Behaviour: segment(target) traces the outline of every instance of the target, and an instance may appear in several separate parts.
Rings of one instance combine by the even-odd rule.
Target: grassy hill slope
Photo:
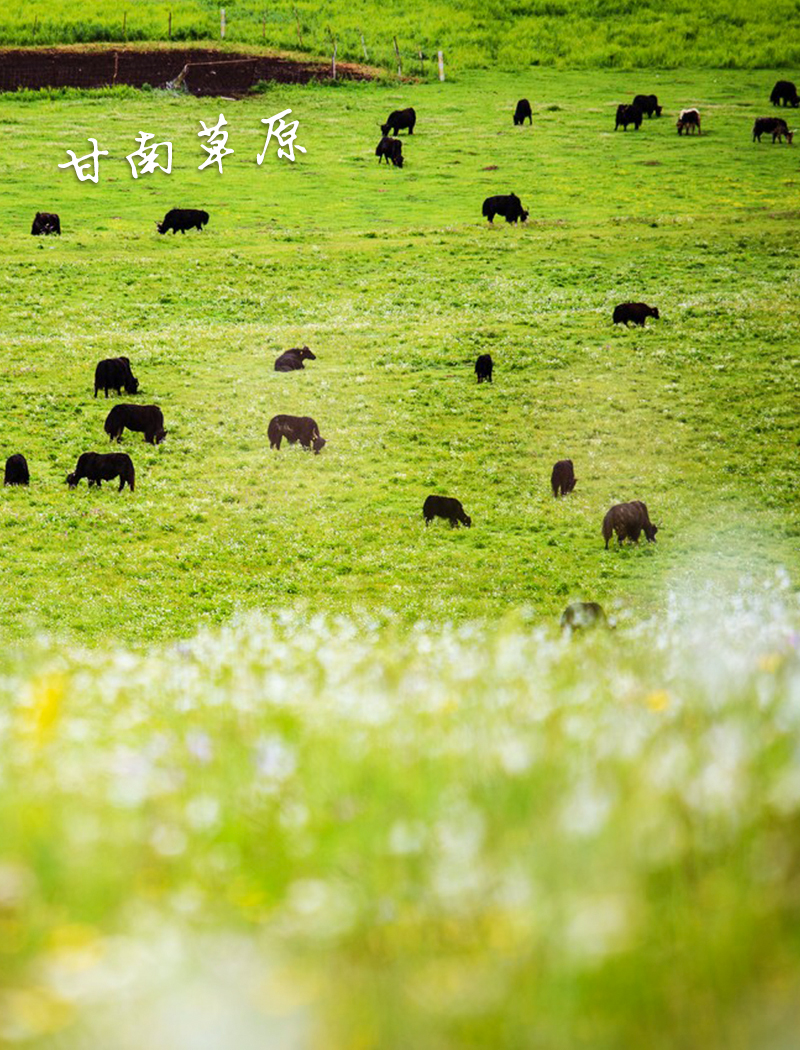
[[[449,69],[494,67],[511,70],[540,65],[592,68],[648,67],[795,68],[800,64],[800,43],[790,29],[798,17],[796,0],[779,0],[769,5],[747,3],[743,0],[716,0],[700,5],[681,0],[641,4],[628,0],[531,0],[508,4],[492,0],[439,0],[435,3],[384,4],[371,0],[356,0],[345,7],[334,0],[278,0],[268,5],[253,0],[227,0],[225,42],[295,49],[315,54],[331,54],[331,36],[336,37],[339,59],[363,60],[365,43],[370,61],[396,71],[393,37],[397,37],[406,72],[420,73],[419,52],[427,56],[426,75],[430,74],[436,49],[445,49]],[[13,0],[0,11],[0,43],[25,45],[100,41],[167,40],[220,40],[220,4],[215,0],[142,0],[122,6],[115,0],[30,0],[24,4]]]

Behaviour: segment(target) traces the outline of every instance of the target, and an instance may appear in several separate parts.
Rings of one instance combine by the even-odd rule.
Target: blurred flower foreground
[[[68,649],[47,642],[2,657],[0,683],[0,1045],[100,1050],[302,1048],[701,1048],[797,1048],[800,1026],[800,607],[788,581],[780,576],[732,595],[671,599],[663,618],[568,636],[533,626],[522,612],[494,625],[392,627],[390,622],[292,615],[253,616],[149,653]]]

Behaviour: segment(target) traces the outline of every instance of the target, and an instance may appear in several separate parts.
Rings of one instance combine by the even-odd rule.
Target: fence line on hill
[[[299,49],[311,58],[325,54],[325,47],[309,45],[304,29],[313,37],[327,36],[330,46],[332,79],[336,79],[338,62],[347,61],[355,63],[372,61],[387,69],[395,68],[399,80],[404,76],[426,78],[426,62],[438,64],[438,80],[445,80],[442,50],[428,54],[418,45],[400,43],[395,32],[381,40],[368,42],[361,27],[344,35],[335,32],[329,24],[309,27],[307,14],[303,22],[295,5],[291,8]],[[151,31],[151,23],[143,23],[137,28],[136,19],[126,8],[122,10],[117,37],[113,27],[96,43],[114,43],[116,38],[121,43],[135,42],[139,44],[164,39],[175,42],[209,44],[216,35],[212,24],[208,24],[208,33],[202,32],[196,23],[181,25],[171,8],[167,12],[166,24],[161,33]],[[239,41],[245,45],[260,39],[261,45],[267,46],[267,9],[256,15],[230,18],[227,9],[220,7],[219,12],[219,39],[231,45],[231,31],[243,30]],[[35,14],[31,30],[33,43],[41,47],[44,27]],[[64,42],[74,42],[78,35],[64,32]],[[437,71],[435,66],[429,65],[429,75]],[[92,43],[92,39],[82,39],[81,43]],[[49,46],[58,48],[58,43],[52,42]]]

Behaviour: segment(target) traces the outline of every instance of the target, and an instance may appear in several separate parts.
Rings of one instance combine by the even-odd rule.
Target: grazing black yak
[[[392,111],[385,124],[381,125],[381,131],[385,137],[391,133],[394,137],[403,129],[407,129],[409,134],[413,134],[416,121],[416,114],[414,109],[410,107],[403,110]]]
[[[376,147],[375,154],[379,159],[379,165],[382,158],[386,158],[387,166],[391,160],[392,165],[401,168],[403,167],[402,143],[399,138],[394,138],[384,135]]]
[[[523,223],[527,220],[529,212],[523,209],[520,200],[515,194],[499,195],[487,198],[483,201],[482,213],[491,224],[496,214],[504,216],[507,223],[515,223],[520,219]]]
[[[554,497],[562,496],[567,494],[575,489],[576,481],[572,459],[567,459],[556,462],[552,470],[551,477],[551,485]]]
[[[107,399],[109,389],[116,390],[118,396],[124,387],[126,393],[134,395],[138,392],[139,384],[132,372],[129,359],[125,356],[111,359],[106,359],[98,362],[95,372],[94,389],[94,395],[96,399],[99,390],[103,389]]]
[[[202,231],[203,227],[209,222],[209,216],[206,211],[194,209],[171,209],[160,223],[156,222],[158,233],[163,234],[172,229],[173,235],[179,231],[183,234],[189,229],[195,228]]]
[[[659,319],[659,312],[657,308],[651,307],[644,303],[635,303],[630,302],[621,304],[614,309],[613,316],[613,324],[628,324],[632,323],[636,325],[644,326],[647,316]]]
[[[327,442],[321,437],[317,423],[310,417],[299,417],[288,415],[277,415],[271,419],[267,429],[271,448],[280,449],[282,439],[286,438],[289,444],[294,444],[298,442],[305,448],[313,447],[315,454],[319,452]]]
[[[493,362],[492,358],[490,354],[483,354],[477,357],[475,364],[475,371],[478,383],[485,381],[492,382]]]
[[[701,121],[699,111],[695,108],[689,108],[681,111],[676,125],[679,136],[686,130],[687,135],[697,130],[698,136],[701,132]]]
[[[770,100],[774,106],[781,104],[785,106],[789,105],[796,108],[800,102],[795,84],[791,81],[781,80],[776,83],[770,95]]]
[[[23,454],[18,453],[10,456],[7,460],[5,465],[4,480],[4,485],[12,486],[15,485],[23,485],[27,486],[29,483],[29,470],[27,462]]]
[[[426,499],[423,506],[423,514],[426,527],[434,517],[440,517],[450,521],[451,528],[460,523],[470,528],[473,520],[466,514],[460,501],[454,498],[435,495],[429,495]]]
[[[660,117],[662,113],[662,106],[658,104],[657,96],[653,94],[649,95],[640,94],[635,96],[633,102],[633,106],[638,108],[650,118],[654,114]]]
[[[520,126],[524,124],[524,119],[528,119],[530,124],[532,124],[532,112],[530,102],[526,99],[520,99],[517,104],[514,115],[513,120],[515,126]]]
[[[117,477],[121,478],[118,491],[122,491],[126,483],[133,492],[135,478],[133,465],[129,455],[122,453],[99,454],[95,452],[88,452],[81,455],[78,460],[74,471],[67,475],[66,480],[70,488],[75,488],[82,478],[87,478],[89,487],[95,485],[100,489],[102,480],[110,480]]]
[[[753,141],[761,141],[761,136],[766,133],[772,136],[773,144],[785,137],[790,145],[793,137],[793,131],[789,130],[787,123],[783,118],[775,117],[757,117],[754,123],[752,135],[753,135]]]
[[[640,501],[632,501],[626,503],[618,504],[611,507],[604,517],[602,529],[606,550],[612,534],[616,532],[620,547],[624,539],[629,539],[638,544],[640,533],[644,531],[648,542],[655,542],[655,538],[658,527],[651,523],[646,505]]]
[[[637,131],[642,123],[643,114],[641,109],[635,105],[619,104],[616,113],[615,132],[621,124],[626,132],[628,124],[633,124]]]
[[[157,405],[146,405],[117,404],[112,408],[105,421],[104,428],[111,441],[116,440],[120,442],[125,428],[138,432],[143,432],[145,441],[151,444],[158,444],[162,442],[166,434],[162,411]]]

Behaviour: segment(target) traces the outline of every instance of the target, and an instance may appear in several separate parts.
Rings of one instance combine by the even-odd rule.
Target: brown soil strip
[[[144,50],[132,48],[94,50],[49,48],[0,51],[0,91],[62,87],[93,88],[124,84],[139,88],[146,84],[161,89],[186,71],[183,81],[189,92],[195,95],[244,95],[259,81],[275,81],[283,83],[301,83],[330,80],[330,65],[322,62],[303,61],[272,55],[224,52],[207,49],[171,49]],[[337,77],[345,79],[373,79],[376,73],[368,68],[346,63],[337,63]]]

